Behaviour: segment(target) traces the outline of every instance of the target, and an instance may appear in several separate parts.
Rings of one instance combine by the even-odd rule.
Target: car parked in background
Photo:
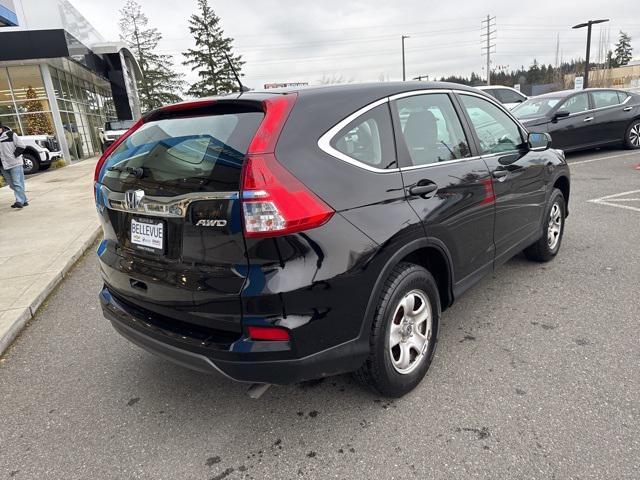
[[[514,88],[503,86],[492,85],[490,86],[485,86],[475,87],[494,97],[508,109],[512,109],[523,102],[527,100],[528,97]]]
[[[104,128],[100,132],[102,143],[102,151],[103,153],[130,128],[134,125],[134,120],[119,120],[117,121],[109,121],[105,123]]]
[[[543,131],[551,134],[554,147],[569,151],[612,145],[622,144],[628,148],[635,149],[640,148],[640,94],[612,89],[589,88],[584,90],[569,90],[554,92],[531,98],[511,111],[526,127],[535,131]]]
[[[384,395],[398,397],[416,387],[428,370],[435,350],[442,311],[473,285],[522,250],[533,261],[550,261],[559,252],[570,193],[569,169],[561,152],[551,148],[547,133],[529,133],[500,103],[470,87],[446,83],[406,82],[329,86],[278,92],[251,92],[172,105],[148,113],[97,163],[94,188],[97,209],[105,237],[97,249],[104,285],[100,297],[104,314],[120,334],[139,346],[193,369],[221,373],[234,380],[262,384],[284,384],[349,372]]]
[[[25,150],[23,154],[24,172],[28,174],[36,173],[40,170],[47,170],[53,161],[57,160],[63,156],[56,138],[50,135],[29,135],[20,137],[25,144]]]

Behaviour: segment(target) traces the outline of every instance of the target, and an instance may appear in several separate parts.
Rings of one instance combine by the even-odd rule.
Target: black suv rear
[[[426,373],[435,348],[441,311],[482,277],[522,250],[535,261],[551,260],[560,248],[569,195],[569,172],[562,153],[550,148],[548,134],[530,134],[498,103],[476,90],[456,85],[419,82],[320,87],[282,93],[246,93],[169,106],[149,113],[106,152],[96,168],[95,196],[105,236],[98,250],[105,286],[100,295],[104,312],[118,331],[134,343],[193,369],[220,372],[237,381],[281,384],[355,371],[360,379],[385,395],[400,396],[415,387]]]

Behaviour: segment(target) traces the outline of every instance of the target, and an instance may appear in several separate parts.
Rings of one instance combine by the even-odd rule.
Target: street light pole
[[[590,20],[584,23],[579,24],[572,27],[574,29],[578,29],[582,28],[587,27],[587,42],[586,49],[585,70],[584,75],[583,88],[588,88],[588,77],[589,71],[590,53],[591,33],[592,29],[592,25],[607,22],[610,20],[608,19],[601,19],[597,20]]]
[[[403,77],[403,81],[406,81],[406,75],[405,54],[405,39],[410,38],[409,36],[403,35],[401,36],[402,44],[402,63]]]

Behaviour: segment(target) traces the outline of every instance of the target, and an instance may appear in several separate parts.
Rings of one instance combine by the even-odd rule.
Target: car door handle
[[[505,179],[509,173],[508,170],[504,169],[493,170],[492,175],[493,177],[501,181]]]
[[[595,117],[588,117],[583,120],[585,123],[590,122],[595,119],[593,118]]]
[[[634,108],[630,106],[628,107],[623,108],[623,111],[626,112],[630,111]]]
[[[423,180],[419,181],[416,185],[410,187],[408,192],[412,195],[416,196],[420,196],[424,198],[428,195],[437,191],[438,187],[436,184],[428,180]]]

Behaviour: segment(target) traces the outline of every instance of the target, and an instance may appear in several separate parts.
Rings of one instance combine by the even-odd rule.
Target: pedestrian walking
[[[22,154],[25,150],[25,146],[21,139],[7,126],[0,124],[0,170],[6,182],[13,191],[15,196],[15,203],[10,207],[20,209],[28,205],[25,190],[25,180]]]

